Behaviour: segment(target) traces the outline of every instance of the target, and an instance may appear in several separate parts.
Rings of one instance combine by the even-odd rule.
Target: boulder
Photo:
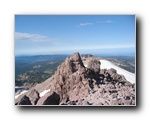
[[[32,105],[32,104],[29,98],[25,95],[24,96],[19,99],[21,100],[19,100],[14,104],[17,105]]]
[[[55,92],[51,93],[53,92],[49,92],[44,95],[44,96],[40,98],[36,105],[59,105],[60,101],[60,97],[59,94],[58,94]]]
[[[117,72],[117,70],[113,68],[110,68],[108,71],[108,72],[110,75],[118,73]]]
[[[95,74],[99,74],[100,72],[100,63],[101,65],[100,61],[95,58],[91,58],[93,59],[90,59],[88,63],[87,68],[91,69]]]
[[[32,105],[36,105],[36,104],[40,97],[38,91],[34,90],[36,89],[30,89],[32,90],[28,91],[27,95],[29,98],[32,104]]]

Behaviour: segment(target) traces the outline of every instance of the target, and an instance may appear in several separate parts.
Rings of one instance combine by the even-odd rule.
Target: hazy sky
[[[130,53],[134,53],[135,45],[135,15],[15,15],[15,51],[16,55],[39,54],[65,54],[71,53],[77,51],[85,53],[88,52],[103,53],[107,53],[114,54],[118,52],[123,53],[123,52]]]

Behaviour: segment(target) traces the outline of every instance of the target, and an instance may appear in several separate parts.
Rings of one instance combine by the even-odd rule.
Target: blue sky
[[[24,55],[47,54],[71,54],[74,52],[78,51],[82,53],[103,54],[117,55],[118,54],[133,54],[135,51],[135,15],[15,15],[15,55]]]

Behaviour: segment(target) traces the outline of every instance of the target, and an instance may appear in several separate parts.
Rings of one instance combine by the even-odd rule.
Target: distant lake
[[[19,90],[25,90],[25,88],[21,87],[15,87],[15,92],[17,92]]]

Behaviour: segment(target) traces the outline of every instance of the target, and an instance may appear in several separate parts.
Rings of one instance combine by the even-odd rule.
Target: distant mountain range
[[[29,64],[41,61],[58,61],[63,60],[68,56],[70,55],[36,55],[34,56],[16,56],[15,59],[15,63],[18,64]]]
[[[25,83],[26,85],[26,86],[31,83],[36,82],[40,83],[41,82],[52,76],[56,70],[58,66],[59,65],[64,61],[67,56],[68,55],[40,55],[38,56],[22,56],[16,57],[15,64],[15,85],[18,86],[24,86]]]

